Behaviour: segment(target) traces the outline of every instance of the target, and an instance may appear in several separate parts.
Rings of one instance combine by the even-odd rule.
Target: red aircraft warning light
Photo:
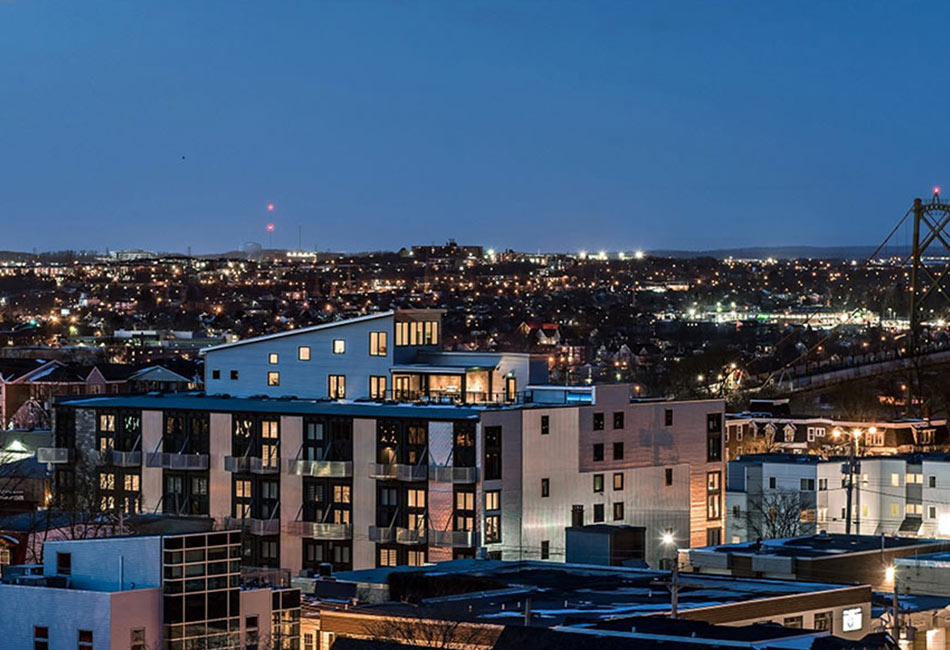
[[[269,203],[267,206],[267,210],[272,212],[273,210],[274,212],[275,207],[273,203]]]
[[[273,232],[275,228],[274,224],[272,223],[268,223],[266,227],[266,230],[269,232]]]
[[[940,192],[940,187],[938,186],[934,186],[933,191],[935,195],[938,195]]]

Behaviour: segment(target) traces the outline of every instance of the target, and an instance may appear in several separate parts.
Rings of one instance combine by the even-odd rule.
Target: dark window
[[[213,369],[211,375],[212,373],[212,379],[216,380],[220,379],[220,370],[218,369]]]
[[[937,488],[936,477],[935,475],[931,475],[930,477],[929,475],[929,487],[932,488]]]
[[[543,540],[541,543],[541,559],[544,560],[549,559],[550,555],[550,542],[547,540]]]
[[[71,575],[71,553],[57,552],[56,556],[57,558],[57,575]]]
[[[802,478],[800,481],[800,489],[803,491],[814,491],[815,483],[814,479],[810,479]]]
[[[93,650],[93,632],[88,630],[78,630],[78,650]]]
[[[600,412],[594,412],[593,415],[593,427],[592,427],[594,431],[600,431],[604,430],[604,413]]]
[[[593,461],[604,461],[604,446],[601,442],[593,445]]]
[[[623,520],[624,516],[624,502],[614,502],[613,505],[613,520],[618,521]]]
[[[550,427],[549,416],[543,414],[540,419],[540,431],[541,435],[548,435],[550,432]]]
[[[715,413],[713,414],[707,414],[707,433],[722,433],[722,413]]]
[[[774,477],[769,477],[769,488],[771,489],[775,489],[776,487],[776,477],[772,476]]]
[[[498,426],[485,427],[485,439],[484,462],[485,480],[496,480],[502,478],[502,428]]]
[[[231,370],[230,373],[230,379],[233,380],[237,380],[239,376],[239,371],[237,370]]]
[[[34,650],[49,650],[49,632],[48,627],[42,626],[34,626]]]
[[[825,630],[829,631],[832,629],[833,611],[828,611],[824,612],[818,612],[814,614],[814,620],[813,629],[821,631]]]
[[[713,434],[707,434],[707,462],[716,462],[721,461],[722,455],[722,437],[721,433]]]
[[[710,528],[706,530],[707,535],[706,546],[715,546],[721,544],[721,529],[717,527],[718,528]]]
[[[596,523],[603,522],[605,518],[604,509],[604,504],[594,504],[593,509],[593,521]]]
[[[604,474],[593,474],[593,490],[595,493],[604,492]]]
[[[550,482],[548,478],[541,478],[541,497],[544,498],[549,497],[550,491]]]
[[[613,429],[623,429],[624,425],[624,412],[621,411],[613,413]]]
[[[673,483],[673,468],[665,468],[665,485],[670,487]]]
[[[613,442],[613,460],[622,460],[624,456],[624,442]]]
[[[584,505],[573,505],[571,515],[571,526],[584,526]]]
[[[673,426],[673,409],[666,409],[664,415],[664,422],[665,426]]]

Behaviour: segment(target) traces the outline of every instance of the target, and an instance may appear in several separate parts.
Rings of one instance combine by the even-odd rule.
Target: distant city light
[[[645,255],[643,251],[637,250],[634,255],[635,259],[639,260],[644,259]]]

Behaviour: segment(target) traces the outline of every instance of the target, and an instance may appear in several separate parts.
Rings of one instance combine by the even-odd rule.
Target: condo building
[[[644,527],[644,560],[653,564],[675,555],[676,548],[721,542],[725,477],[722,449],[724,403],[720,400],[675,402],[636,399],[631,384],[570,387],[547,385],[545,367],[529,355],[438,352],[439,312],[391,312],[208,349],[206,353],[209,393],[100,396],[65,399],[56,404],[53,446],[39,450],[39,459],[53,467],[57,494],[88,498],[91,508],[113,512],[153,512],[213,519],[215,527],[243,530],[242,565],[318,571],[421,564],[486,555],[497,559],[565,560],[565,528],[602,523]],[[387,389],[371,396],[374,376]],[[376,367],[373,350],[385,355]],[[346,395],[323,390],[346,387]],[[393,383],[409,387],[391,392]]]

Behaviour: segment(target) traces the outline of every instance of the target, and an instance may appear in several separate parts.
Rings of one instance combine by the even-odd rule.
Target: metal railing
[[[112,450],[110,459],[113,466],[128,468],[135,467],[140,467],[142,463],[142,451],[129,451],[127,452]]]
[[[436,465],[430,465],[429,472],[430,479],[436,482],[444,483],[463,484],[477,483],[478,471],[476,467],[459,467]]]
[[[207,470],[209,467],[209,454],[183,454],[164,452],[154,452],[147,454],[146,463],[147,467],[180,470]]]
[[[334,461],[291,459],[285,461],[287,474],[302,476],[333,478],[346,478],[352,476],[352,461]]]
[[[353,535],[351,525],[347,524],[316,522],[298,521],[293,524],[294,533],[298,535],[314,539],[323,540],[343,540],[352,539]]]
[[[252,535],[261,536],[277,535],[280,531],[280,522],[279,518],[275,517],[269,519],[247,518],[242,519],[238,518],[228,517],[224,519],[226,527],[231,528],[239,528]]]
[[[41,447],[37,449],[37,460],[39,463],[56,464],[63,464],[72,462],[74,455],[74,450],[70,448],[58,447]]]
[[[404,481],[410,482],[427,480],[428,476],[428,465],[422,465],[390,464],[382,463],[370,463],[370,477],[377,479]]]
[[[280,468],[280,458],[271,458],[266,460],[259,457],[245,456],[225,456],[224,463],[226,471],[235,472],[246,472],[260,474],[270,474],[279,472]]]
[[[428,533],[428,539],[430,544],[437,547],[460,548],[472,548],[478,546],[479,538],[477,531],[454,531],[430,530]]]
[[[427,537],[427,531],[423,529],[414,529],[390,526],[391,527],[369,526],[369,541],[380,543],[419,544],[425,544]]]

